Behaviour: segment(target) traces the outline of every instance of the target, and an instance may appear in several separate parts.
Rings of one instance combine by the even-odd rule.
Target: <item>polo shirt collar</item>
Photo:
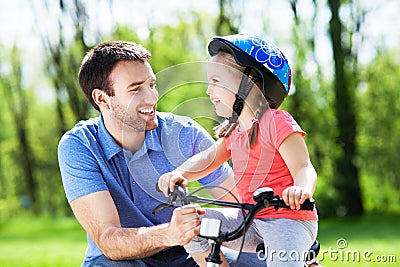
[[[103,117],[104,116],[100,115],[98,125],[98,129],[99,133],[98,134],[99,138],[99,142],[104,152],[105,157],[109,160],[114,156],[121,151],[122,151],[122,149],[115,141],[109,133],[106,128],[104,122]]]

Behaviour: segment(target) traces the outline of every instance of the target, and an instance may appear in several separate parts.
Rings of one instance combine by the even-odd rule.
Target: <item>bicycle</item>
[[[220,249],[223,243],[242,237],[248,229],[258,212],[265,208],[274,207],[276,210],[280,208],[289,208],[279,196],[274,195],[273,189],[268,187],[258,188],[253,194],[253,198],[256,204],[243,203],[237,202],[237,203],[201,197],[194,195],[199,189],[189,194],[187,190],[176,183],[173,192],[169,193],[168,201],[156,207],[153,211],[153,215],[164,208],[173,207],[181,201],[181,205],[187,205],[191,203],[213,204],[218,206],[240,208],[242,211],[247,210],[243,221],[238,228],[230,232],[221,232],[221,221],[216,219],[203,218],[201,223],[200,236],[206,238],[211,241],[211,251],[206,260],[206,267],[219,267],[222,262],[220,255]],[[316,263],[316,258],[320,248],[320,243],[316,240],[306,255],[306,267]],[[301,206],[300,210],[312,210],[315,205],[314,201],[307,200]],[[257,246],[256,251],[258,253],[265,251],[264,244],[262,243]],[[157,183],[156,187],[157,191],[160,191]]]

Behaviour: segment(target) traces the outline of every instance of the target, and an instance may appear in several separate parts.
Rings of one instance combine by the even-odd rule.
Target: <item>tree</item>
[[[78,121],[87,118],[91,108],[80,89],[76,78],[82,57],[90,48],[85,39],[85,33],[88,33],[86,28],[88,19],[83,2],[79,0],[76,0],[71,3],[60,0],[58,6],[62,15],[57,18],[58,32],[58,37],[55,43],[52,42],[52,36],[43,32],[41,34],[42,42],[44,49],[47,53],[47,71],[54,86],[56,98],[56,109],[58,117],[57,121],[60,134],[61,135],[68,129],[65,113],[65,104],[69,105],[69,110],[74,116],[74,121]],[[65,28],[68,20],[72,20],[74,32],[72,38],[65,35]],[[50,7],[50,2],[45,2],[45,6],[49,13],[54,11],[51,10],[58,7]]]
[[[364,66],[362,73],[362,82],[357,91],[360,123],[358,136],[357,140],[360,148],[360,163],[363,173],[363,191],[365,198],[364,203],[367,210],[373,212],[400,212],[400,206],[400,170],[398,167],[400,144],[399,134],[400,132],[400,92],[399,88],[400,80],[400,54],[396,51],[383,51],[380,48],[374,59],[366,66]]]
[[[28,131],[29,128],[27,124],[29,111],[28,90],[23,88],[22,79],[22,66],[20,52],[16,46],[14,46],[11,52],[11,63],[12,65],[11,72],[5,82],[3,90],[4,90],[4,99],[11,113],[16,133],[18,147],[15,151],[14,158],[17,165],[19,165],[19,169],[21,172],[20,179],[17,183],[21,184],[17,193],[26,208],[31,208],[34,212],[38,212],[38,202],[37,198],[38,188],[35,176],[35,157],[30,143]]]
[[[216,25],[216,35],[223,36],[223,35],[234,34],[238,33],[239,29],[238,25],[240,25],[240,15],[236,14],[233,10],[233,5],[232,0],[218,0],[219,6],[219,14]]]
[[[309,13],[311,17],[304,18],[298,9],[299,1],[295,0],[290,0],[290,4],[293,16],[293,21],[292,34],[289,41],[294,48],[292,58],[288,60],[292,71],[292,84],[289,95],[283,103],[281,109],[288,110],[307,134],[305,140],[310,154],[310,158],[317,172],[318,176],[317,188],[315,194],[318,203],[319,213],[321,217],[327,217],[335,215],[336,203],[337,198],[336,191],[332,186],[333,174],[333,165],[332,152],[334,144],[331,140],[334,135],[335,119],[332,109],[333,95],[329,82],[324,77],[321,64],[318,60],[317,53],[316,41],[318,37],[318,13],[319,7],[317,1],[313,1],[308,7]]]
[[[351,84],[348,78],[350,73],[348,67],[351,62],[352,54],[351,46],[345,46],[346,41],[343,37],[345,32],[344,27],[339,15],[342,5],[340,0],[328,0],[328,5],[331,11],[331,18],[329,24],[329,34],[331,39],[333,52],[335,76],[334,79],[335,103],[335,111],[337,120],[338,136],[337,142],[340,148],[336,162],[336,170],[334,184],[339,196],[339,200],[342,205],[343,215],[361,215],[363,211],[359,178],[359,171],[358,167],[355,163],[355,159],[357,155],[356,137],[357,129],[357,123],[354,105],[355,100],[354,87],[357,84]],[[351,44],[352,39],[350,33],[350,37],[347,41]],[[352,5],[351,0],[347,5]]]

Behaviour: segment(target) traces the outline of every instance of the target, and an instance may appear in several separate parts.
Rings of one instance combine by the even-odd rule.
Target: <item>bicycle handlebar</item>
[[[192,203],[190,202],[199,203],[212,204],[227,207],[233,207],[249,211],[244,217],[244,220],[237,229],[230,232],[220,232],[220,226],[218,226],[217,231],[208,232],[200,236],[213,240],[211,252],[207,258],[206,257],[207,266],[220,266],[221,262],[220,253],[220,247],[222,243],[240,238],[247,231],[258,212],[264,208],[273,207],[277,210],[280,208],[289,208],[279,196],[275,195],[272,188],[266,187],[257,189],[253,194],[253,198],[256,203],[255,204],[243,203],[237,203],[219,200],[215,200],[196,196],[191,194],[188,194],[186,189],[177,184],[176,184],[173,192],[169,192],[168,202],[161,204],[152,211],[153,215],[157,212],[165,208],[173,206],[180,201],[184,205]],[[315,205],[314,201],[307,200],[299,206],[301,210],[313,210]],[[157,191],[161,192],[157,183],[156,188]]]
[[[237,203],[225,201],[206,198],[188,194],[184,188],[178,184],[176,184],[173,192],[169,192],[168,202],[161,204],[154,209],[152,213],[154,214],[163,209],[168,207],[172,207],[180,201],[184,205],[192,203],[212,204],[225,207],[233,207],[243,209],[249,211],[245,218],[244,224],[250,226],[251,222],[255,217],[258,212],[264,208],[273,207],[277,210],[280,208],[291,208],[286,205],[282,198],[278,196],[274,195],[273,189],[266,187],[260,188],[256,190],[253,194],[253,198],[256,202],[255,204],[243,203]],[[300,210],[313,210],[315,205],[314,201],[307,199],[304,203],[300,205]],[[160,192],[161,191],[156,183],[156,190]]]

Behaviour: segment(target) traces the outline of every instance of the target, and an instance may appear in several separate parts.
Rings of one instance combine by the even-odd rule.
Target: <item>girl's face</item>
[[[228,65],[232,65],[230,64],[227,65],[227,55],[222,56],[223,55],[218,54],[212,58],[207,65],[207,76],[209,85],[206,91],[215,107],[215,111],[217,115],[227,118],[232,116],[232,108],[235,101],[235,95],[237,92],[240,82],[242,76],[242,72]]]

